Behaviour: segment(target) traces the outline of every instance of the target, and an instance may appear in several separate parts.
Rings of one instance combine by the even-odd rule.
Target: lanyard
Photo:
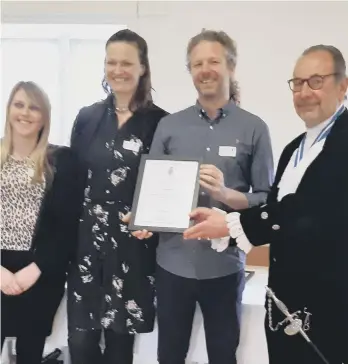
[[[343,113],[345,109],[345,105],[342,105],[333,116],[331,120],[327,126],[321,131],[312,144],[311,147],[317,143],[327,138],[335,122],[339,116]],[[296,154],[294,165],[296,167],[303,157],[305,140],[306,139],[306,135],[305,135],[302,140]]]

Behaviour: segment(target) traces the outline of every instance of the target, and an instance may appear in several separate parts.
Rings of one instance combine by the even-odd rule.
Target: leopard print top
[[[44,192],[44,183],[40,184],[32,184],[31,179],[33,172],[33,162],[29,159],[20,160],[10,157],[3,165],[0,173],[1,181],[0,195],[1,207],[1,218],[0,223],[1,249],[21,251],[27,251],[31,248],[31,243],[36,222],[39,212]]]

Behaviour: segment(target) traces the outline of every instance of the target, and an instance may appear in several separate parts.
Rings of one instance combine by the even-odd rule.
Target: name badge
[[[123,147],[125,150],[129,150],[135,153],[138,153],[140,149],[140,145],[132,140],[130,141],[124,141],[123,143]]]
[[[219,154],[220,156],[229,157],[236,157],[237,149],[236,147],[230,146],[220,146],[219,149]]]

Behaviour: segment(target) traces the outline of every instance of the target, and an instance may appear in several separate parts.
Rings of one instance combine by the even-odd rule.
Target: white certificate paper
[[[179,231],[188,228],[190,224],[189,214],[197,201],[196,197],[198,188],[199,165],[198,161],[160,159],[146,159],[144,163],[143,173],[141,177],[140,188],[138,186],[138,193],[135,211],[132,211],[133,218],[129,227],[148,227],[150,231]]]

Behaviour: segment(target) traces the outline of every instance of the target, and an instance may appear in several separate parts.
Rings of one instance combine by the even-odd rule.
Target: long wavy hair
[[[224,47],[226,51],[226,57],[228,64],[234,68],[237,63],[237,47],[235,41],[227,35],[227,33],[220,31],[209,30],[203,29],[202,32],[191,38],[187,47],[187,67],[190,71],[190,62],[189,58],[192,51],[199,43],[203,41],[216,42],[220,43]],[[230,79],[229,85],[229,89],[230,99],[234,101],[238,105],[240,105],[240,90],[238,82],[234,79]]]
[[[140,63],[145,68],[144,74],[140,77],[139,81],[138,86],[130,102],[129,109],[133,111],[139,108],[145,108],[153,105],[151,75],[149,60],[148,55],[148,47],[146,41],[140,36],[136,33],[128,29],[123,30],[119,31],[111,36],[106,43],[105,50],[110,43],[119,42],[123,42],[135,45],[138,51]],[[102,86],[107,95],[111,95],[112,91],[106,80],[105,75],[102,81]]]
[[[34,173],[31,179],[31,183],[42,183],[44,180],[44,175],[50,179],[52,176],[52,170],[47,155],[49,131],[50,131],[51,107],[49,99],[46,93],[35,83],[31,81],[26,82],[24,81],[20,81],[13,87],[8,100],[6,111],[6,118],[4,136],[1,141],[1,154],[0,163],[2,168],[9,157],[13,152],[13,133],[11,124],[9,118],[10,109],[14,98],[18,91],[23,90],[32,101],[33,102],[38,105],[42,114],[43,126],[39,133],[36,146],[30,157],[30,158],[34,163]]]

